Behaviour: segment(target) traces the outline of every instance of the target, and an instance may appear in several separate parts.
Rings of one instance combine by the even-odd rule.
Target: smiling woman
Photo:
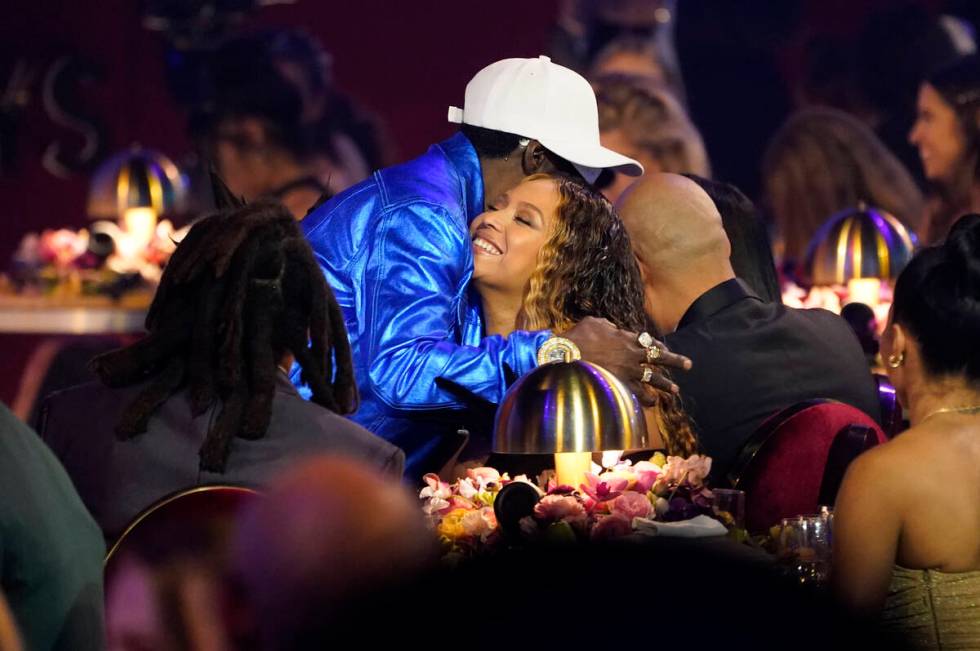
[[[963,58],[934,74],[920,86],[917,104],[917,118],[908,140],[918,148],[925,175],[933,187],[926,223],[920,238],[927,244],[942,242],[954,221],[965,213],[980,211],[980,56],[972,55]]]
[[[490,209],[476,218],[471,225],[474,261],[473,280],[483,300],[487,334],[507,335],[516,328],[524,300],[525,288],[538,263],[538,254],[554,232],[560,198],[557,184],[550,176],[534,176],[489,203]]]
[[[509,191],[489,202],[490,209],[474,219],[470,230],[474,260],[473,285],[480,296],[488,334],[507,336],[516,330],[548,329],[561,334],[588,316],[606,319],[619,328],[637,332],[645,329],[642,283],[626,230],[609,201],[577,180],[559,174],[531,176]],[[647,425],[655,443],[660,431],[664,448],[671,453],[689,457],[698,448],[693,431],[676,395],[657,391],[657,407],[647,411]]]

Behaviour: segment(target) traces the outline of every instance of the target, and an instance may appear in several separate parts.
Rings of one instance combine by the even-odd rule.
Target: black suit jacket
[[[740,281],[733,278],[706,292],[687,310],[676,331],[663,339],[671,350],[692,358],[693,369],[673,375],[706,453],[713,458],[711,478],[717,487],[726,484],[725,478],[745,441],[766,418],[783,408],[800,401],[818,398],[834,399],[859,408],[879,423],[881,419],[876,386],[855,334],[841,318],[825,310],[789,308],[780,303],[765,303]]]
[[[140,511],[173,492],[200,485],[225,484],[261,488],[276,474],[301,459],[318,454],[337,454],[356,459],[392,477],[401,477],[405,454],[398,448],[347,419],[301,397],[286,377],[279,373],[270,422],[266,434],[257,440],[233,439],[224,474],[205,472],[199,469],[199,450],[219,404],[193,419],[185,390],[171,397],[150,418],[147,431],[123,443],[115,438],[114,429],[122,412],[142,387],[110,389],[95,382],[52,394],[45,400],[40,413],[38,431],[65,467],[83,501],[109,540],[113,540]]]

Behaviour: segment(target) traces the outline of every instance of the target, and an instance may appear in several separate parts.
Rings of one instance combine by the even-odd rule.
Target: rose
[[[625,516],[617,513],[615,513],[601,518],[592,529],[591,538],[596,541],[610,540],[628,535],[632,532],[631,520]]]
[[[633,518],[637,517],[644,518],[649,516],[652,507],[645,494],[629,491],[619,496],[613,501],[611,510],[614,515],[620,515],[626,518],[631,522]]]
[[[496,527],[496,521],[491,508],[484,508],[483,509],[466,512],[461,519],[461,526],[464,534],[468,536],[479,537],[484,537],[492,532]]]
[[[585,508],[579,500],[572,496],[554,495],[546,495],[534,506],[534,514],[537,519],[551,522],[564,521],[577,526],[584,526],[587,521],[587,514]]]

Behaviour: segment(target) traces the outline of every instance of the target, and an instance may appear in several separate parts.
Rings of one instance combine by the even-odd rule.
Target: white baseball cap
[[[478,72],[466,86],[464,108],[450,107],[448,117],[450,122],[466,124],[509,133],[537,140],[549,150],[573,164],[590,185],[607,168],[632,176],[642,176],[643,168],[640,163],[600,145],[597,104],[594,92],[587,80],[572,70],[554,63],[546,55],[535,58],[514,58],[497,61]]]

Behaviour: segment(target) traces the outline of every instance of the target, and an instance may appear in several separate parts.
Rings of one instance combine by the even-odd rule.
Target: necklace
[[[926,420],[936,415],[947,413],[974,414],[980,413],[980,405],[972,405],[974,406],[952,407],[944,407],[931,412],[920,421],[920,424]]]

